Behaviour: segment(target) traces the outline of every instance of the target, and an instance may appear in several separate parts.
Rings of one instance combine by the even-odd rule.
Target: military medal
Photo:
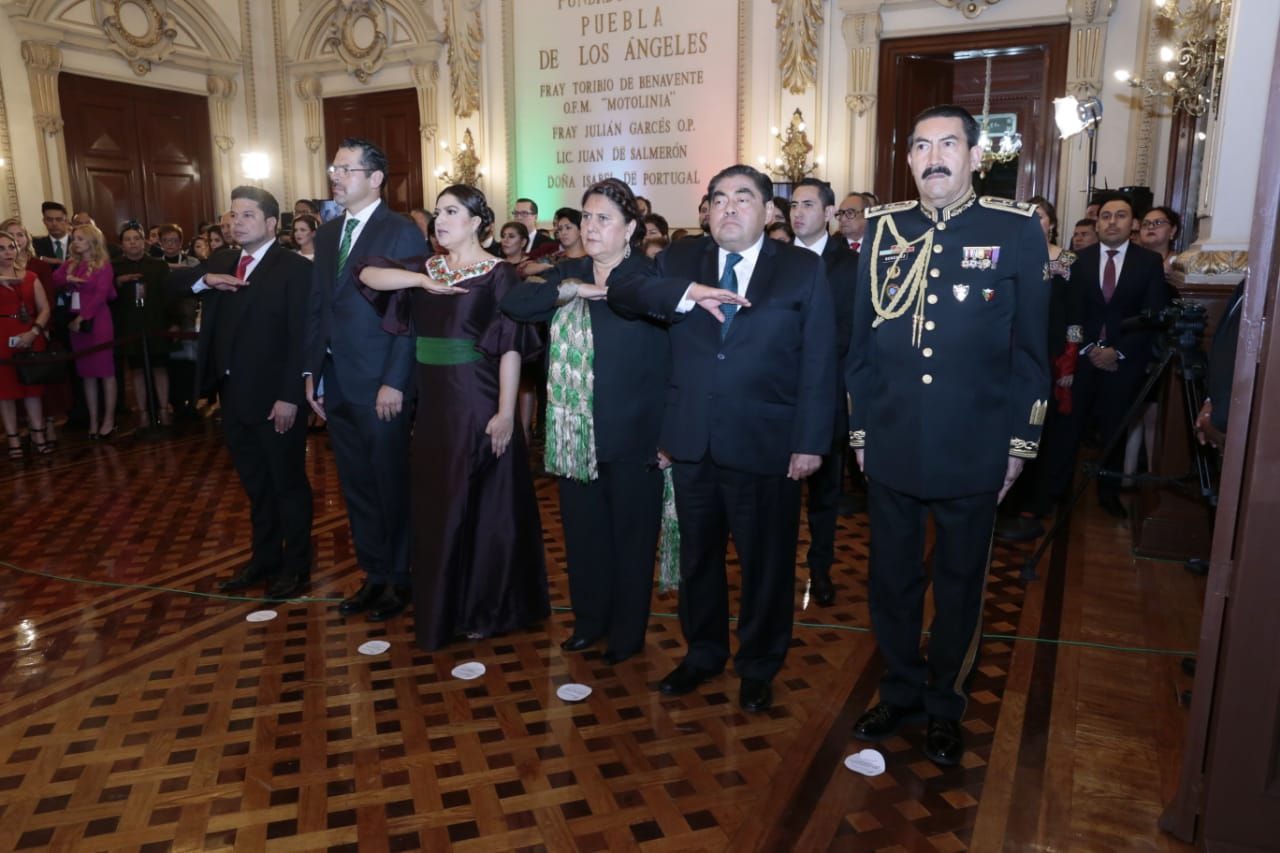
[[[953,293],[957,301],[962,302],[967,298],[970,288],[968,284],[956,284],[952,286]]]
[[[965,269],[972,269],[987,270],[996,268],[1001,247],[995,246],[963,247],[963,258],[960,266]]]

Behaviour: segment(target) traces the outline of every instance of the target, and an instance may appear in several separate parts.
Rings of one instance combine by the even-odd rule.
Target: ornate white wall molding
[[[439,75],[439,65],[435,62],[415,63],[411,66],[411,72],[419,102],[420,133],[424,141],[429,143],[434,141],[438,127],[437,120],[437,87]]]
[[[807,88],[816,85],[820,35],[824,20],[821,0],[772,0],[777,7],[777,19],[779,66],[783,87],[793,94],[803,94]]]
[[[58,136],[63,128],[58,91],[57,77],[62,68],[63,60],[62,50],[56,45],[42,42],[24,41],[21,45],[22,58],[27,67],[30,82],[35,121],[38,128],[47,136]]]
[[[845,15],[842,22],[842,32],[849,56],[848,93],[845,100],[849,110],[860,117],[866,114],[877,101],[877,65],[880,39],[882,31],[882,20],[877,7],[858,11],[852,11]]]
[[[387,11],[384,4],[378,0],[341,0],[327,39],[326,44],[345,64],[349,72],[362,83],[366,83],[383,67],[389,42],[388,34],[389,28]]]
[[[6,211],[11,211],[14,216],[20,211],[18,191],[15,175],[15,159],[11,136],[9,132],[9,123],[3,88],[0,85],[0,154],[8,161],[0,169],[4,176],[7,205]]]
[[[114,47],[129,63],[135,74],[143,77],[151,71],[152,64],[162,62],[173,52],[178,33],[172,17],[168,15],[165,0],[94,0],[94,13],[103,31]],[[136,31],[130,24],[139,25],[141,31]]]
[[[237,87],[235,80],[229,77],[209,76],[207,80],[207,91],[209,98],[210,120],[210,129],[217,149],[225,155],[235,146],[235,140],[232,134],[231,109]]]
[[[444,16],[454,114],[461,118],[467,118],[480,108],[480,73],[481,47],[484,37],[478,0],[444,0]]]
[[[988,8],[997,4],[1001,0],[934,0],[943,7],[957,9],[968,19],[975,19]]]
[[[1101,92],[1103,75],[1103,61],[1108,21],[1114,7],[1114,0],[1068,0],[1067,10],[1072,30],[1068,66],[1068,92],[1082,99],[1095,96]]]
[[[433,62],[439,59],[444,36],[431,14],[427,4],[410,0],[378,0],[380,22],[370,18],[369,23],[352,22],[356,39],[365,38],[355,45],[357,51],[368,51],[373,43],[369,39],[372,32],[380,32],[387,41],[374,70],[368,70],[364,79],[357,72],[359,64],[354,67],[349,60],[359,58],[348,51],[345,59],[338,50],[341,40],[340,33],[348,16],[348,9],[341,3],[326,3],[324,13],[301,17],[290,32],[284,49],[290,74],[295,78],[307,75],[349,74],[364,82],[371,82],[378,71],[393,66],[416,62]]]
[[[320,151],[324,143],[323,132],[323,85],[319,77],[306,75],[295,82],[295,91],[304,108],[305,143],[309,151],[316,153]]]

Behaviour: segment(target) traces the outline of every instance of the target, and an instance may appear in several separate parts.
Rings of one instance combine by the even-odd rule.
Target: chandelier
[[[475,144],[469,128],[464,131],[462,140],[456,147],[453,157],[453,170],[451,174],[445,166],[439,166],[435,171],[436,179],[449,184],[460,184],[474,187],[478,180],[484,173],[478,157],[475,152]],[[449,142],[442,140],[440,144],[445,153],[449,151]]]
[[[1115,78],[1154,97],[1171,99],[1174,110],[1180,110],[1194,117],[1203,116],[1211,108],[1219,93],[1227,39],[1231,0],[1154,0],[1160,20],[1173,31],[1175,43],[1161,45],[1158,58],[1165,69],[1154,81],[1133,77],[1128,68],[1115,71]]]
[[[771,128],[771,135],[781,141],[780,156],[776,156],[771,166],[763,155],[758,158],[761,168],[790,183],[795,183],[815,173],[822,162],[822,158],[816,158],[811,166],[808,162],[808,156],[814,149],[807,136],[805,123],[801,111],[796,108],[784,135],[777,127]]]
[[[986,64],[979,144],[983,152],[980,174],[983,178],[995,164],[1010,162],[1018,157],[1022,148],[1022,136],[1012,129],[1002,135],[998,143],[994,142],[989,134],[990,114],[990,94],[992,75],[993,54],[989,52],[984,52]]]

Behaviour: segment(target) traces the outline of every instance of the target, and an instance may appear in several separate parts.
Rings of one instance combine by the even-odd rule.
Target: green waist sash
[[[458,365],[482,360],[484,356],[475,349],[476,341],[472,339],[428,337],[418,336],[416,340],[416,359],[418,363],[426,365]]]

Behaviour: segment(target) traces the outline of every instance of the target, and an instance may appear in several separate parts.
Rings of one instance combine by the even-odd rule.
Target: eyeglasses
[[[1154,220],[1144,220],[1140,223],[1142,228],[1156,228],[1172,224],[1168,219],[1156,219]]]
[[[516,217],[531,217],[536,215],[533,211],[527,210],[513,210],[512,215]]]
[[[835,215],[837,219],[856,218],[863,215],[863,211],[858,209],[838,209]]]
[[[351,172],[358,172],[371,173],[374,169],[351,167],[344,165],[331,165],[327,167],[328,174],[332,176],[339,175],[345,177],[349,176]]]

